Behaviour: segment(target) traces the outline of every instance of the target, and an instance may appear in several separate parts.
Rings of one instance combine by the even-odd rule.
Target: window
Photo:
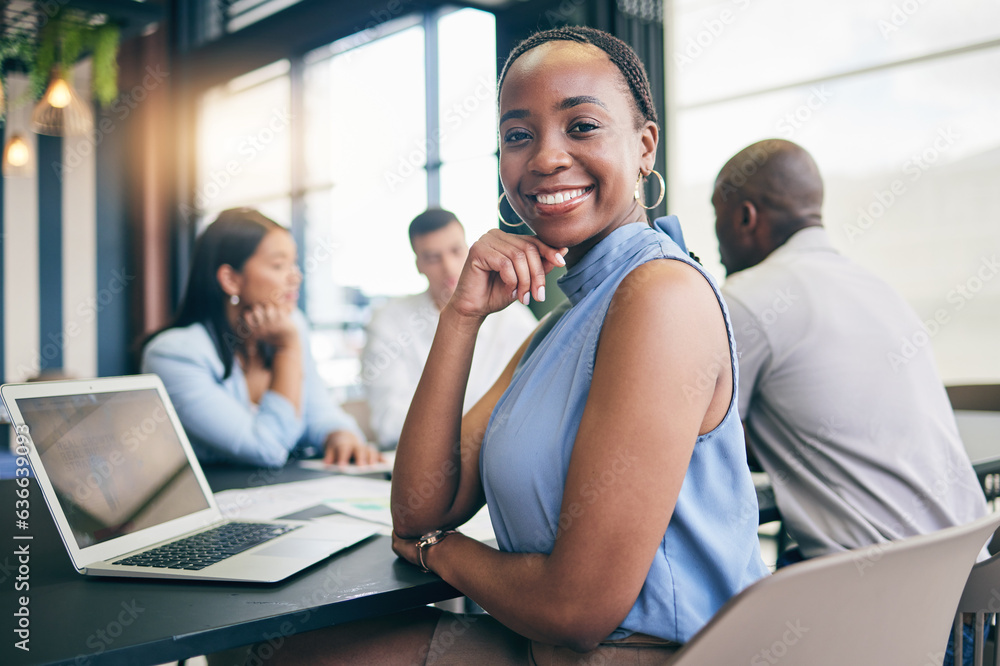
[[[423,291],[427,284],[417,271],[407,232],[411,219],[432,204],[451,209],[463,222],[470,242],[496,225],[495,206],[498,185],[495,104],[495,26],[492,14],[472,9],[403,17],[383,26],[377,39],[365,41],[364,32],[307,55],[304,72],[305,145],[304,194],[306,311],[314,328],[313,350],[325,380],[345,398],[355,396],[364,329],[373,309],[387,297]]]
[[[291,132],[289,62],[284,60],[240,77],[206,92],[199,103],[197,186],[192,198],[199,231],[225,209],[238,206],[252,206],[287,227],[291,224],[290,143]]]
[[[470,243],[497,225],[496,202],[499,195],[497,144],[495,19],[492,14],[471,9],[465,9],[443,16],[438,23],[439,63],[439,85],[440,205],[456,214],[463,223]]]
[[[946,3],[850,1],[833,6],[791,2],[757,3],[745,0],[717,3],[677,1],[667,70],[675,95],[672,110],[669,187],[671,211],[681,217],[689,244],[719,279],[724,275],[715,250],[714,215],[709,201],[716,174],[729,157],[750,143],[773,136],[801,143],[817,160],[826,184],[824,223],[839,250],[874,271],[901,293],[925,322],[925,332],[916,332],[910,344],[932,344],[945,383],[1000,380],[1000,347],[996,343],[1000,293],[995,254],[1000,247],[1000,202],[987,194],[1000,179],[1000,126],[995,122],[1000,95],[1000,5],[983,0]]]
[[[291,229],[298,240],[304,277],[304,308],[313,328],[312,349],[321,373],[342,401],[355,396],[364,331],[373,306],[390,296],[419,292],[427,287],[417,270],[406,232],[411,219],[432,204],[453,210],[464,223],[470,242],[497,225],[495,214],[498,189],[495,101],[496,64],[494,15],[470,8],[439,10],[396,18],[295,59],[279,61],[207,91],[199,100],[196,187],[190,206],[200,230],[227,207],[252,206]],[[288,3],[247,3],[241,6],[249,15]]]

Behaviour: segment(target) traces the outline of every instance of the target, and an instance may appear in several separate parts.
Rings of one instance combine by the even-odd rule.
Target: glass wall
[[[432,204],[453,210],[464,223],[470,242],[496,225],[494,214],[497,188],[495,97],[495,26],[492,14],[471,9],[400,18],[373,41],[353,36],[307,56],[305,70],[306,185],[305,214],[307,246],[330,248],[325,260],[306,265],[307,295],[306,309],[314,328],[314,351],[325,379],[351,397],[356,394],[365,326],[373,310],[388,297],[424,291],[427,282],[418,274],[408,236],[409,221]],[[428,72],[428,62],[438,66]]]
[[[291,225],[291,127],[289,61],[282,60],[207,91],[200,99],[197,139],[197,185],[193,198],[194,217],[198,220],[198,231],[225,209],[240,206],[253,206],[285,226]]]
[[[305,279],[303,307],[313,327],[312,350],[323,376],[342,400],[357,396],[360,352],[364,343],[364,329],[373,308],[391,296],[424,291],[427,282],[417,273],[407,231],[411,219],[432,204],[453,210],[463,222],[470,242],[497,225],[495,214],[498,188],[495,101],[496,60],[494,16],[474,9],[453,9],[400,17],[317,50],[300,59],[280,61],[208,91],[199,101],[197,185],[192,211],[200,229],[226,207],[252,206],[292,229],[302,244],[299,250]]]
[[[986,0],[967,0],[945,3],[852,0],[834,5],[781,0],[772,2],[680,0],[675,3],[666,73],[672,92],[668,144],[670,209],[681,217],[689,243],[713,273],[722,279],[710,199],[715,176],[729,157],[751,143],[771,136],[796,141],[812,153],[821,168],[826,184],[825,224],[839,250],[877,273],[901,293],[925,321],[925,332],[915,332],[916,342],[931,341],[945,383],[1000,381],[1000,279],[996,279],[1000,249],[1000,200],[990,195],[1000,177],[1000,75],[1000,4]]]
[[[440,170],[440,205],[454,212],[464,224],[470,242],[498,225],[496,214],[498,183],[496,96],[497,71],[495,37],[495,20],[492,14],[470,9],[466,9],[443,16],[438,23],[439,65],[439,140],[441,165]]]

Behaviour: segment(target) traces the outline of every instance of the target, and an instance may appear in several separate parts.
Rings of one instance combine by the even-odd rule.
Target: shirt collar
[[[767,258],[778,257],[799,252],[812,252],[816,251],[837,253],[825,228],[821,226],[814,226],[801,229],[793,234],[778,248],[773,251]]]

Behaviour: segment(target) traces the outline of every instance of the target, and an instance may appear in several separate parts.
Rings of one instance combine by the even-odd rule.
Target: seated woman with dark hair
[[[296,262],[297,248],[288,230],[251,208],[225,210],[197,239],[185,292],[176,320],[147,339],[142,353],[142,371],[160,375],[197,454],[203,462],[227,462],[274,468],[292,459],[322,455],[328,463],[369,463],[379,460],[378,451],[367,445],[356,422],[330,400],[309,351],[307,323],[296,307],[301,276]]]

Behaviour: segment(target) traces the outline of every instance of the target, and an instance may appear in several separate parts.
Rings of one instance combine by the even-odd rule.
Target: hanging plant
[[[44,93],[48,80],[56,61],[56,53],[58,28],[61,18],[57,16],[45,24],[40,31],[33,61],[29,62],[31,67],[29,74],[30,87],[33,97],[37,99]]]
[[[117,56],[120,38],[120,29],[115,24],[105,24],[96,29],[94,33],[93,45],[92,86],[95,96],[102,106],[107,106],[118,96],[118,71]]]
[[[60,73],[65,79],[71,75],[73,67],[84,51],[90,51],[92,55],[92,88],[95,98],[104,106],[110,104],[118,95],[117,79],[118,73],[117,56],[121,30],[116,25],[108,23],[96,27],[66,16],[65,12],[60,12],[46,23],[39,33],[37,46],[30,62],[30,73],[31,89],[35,98],[40,97],[44,92],[54,67],[58,64]]]
[[[28,39],[25,33],[19,31],[5,34],[0,43],[0,97],[3,101],[0,105],[0,119],[4,119],[6,109],[19,104],[20,100],[13,100],[9,98],[6,86],[7,78],[6,74],[9,70],[10,64],[14,63],[14,68],[26,68],[28,64],[34,61],[35,51],[34,41]]]
[[[80,56],[88,37],[89,28],[75,21],[65,20],[57,28],[58,33],[57,38],[60,44],[60,62],[62,74],[67,77]]]

